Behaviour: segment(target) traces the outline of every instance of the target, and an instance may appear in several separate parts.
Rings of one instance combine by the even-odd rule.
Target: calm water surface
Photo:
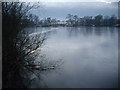
[[[58,27],[52,28],[48,27],[46,28],[35,28],[33,29],[34,33],[32,34],[38,33],[42,31],[48,33],[47,35],[47,39],[43,48],[42,52],[47,55],[45,56],[51,60],[57,60],[62,59],[64,63],[62,65],[58,70],[48,72],[43,75],[43,80],[47,87],[54,88],[103,88],[111,88],[118,87],[117,82],[118,84],[118,28],[110,27],[62,27]],[[35,79],[33,87],[39,87],[39,80]]]

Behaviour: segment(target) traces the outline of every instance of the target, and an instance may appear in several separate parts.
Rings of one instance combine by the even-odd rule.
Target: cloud
[[[111,4],[112,2],[118,2],[119,0],[39,0],[44,6],[46,6],[46,7],[61,7],[61,6],[73,6],[72,3],[74,4],[74,6],[79,4],[80,1],[81,3],[87,3],[88,2],[94,3],[94,2],[100,2],[104,4]],[[66,3],[68,3],[66,4]],[[35,0],[34,0],[35,1]],[[36,1],[37,1],[37,0]],[[69,3],[70,2],[70,3]]]
[[[19,0],[19,1],[32,2],[44,2],[42,3],[47,2],[102,2],[109,3],[114,2],[118,2],[120,0],[26,0],[28,1],[24,0]],[[14,0],[8,0],[11,1],[16,1]],[[2,0],[5,1],[9,1],[7,0]]]
[[[102,2],[87,2],[89,3],[85,2],[68,2],[70,3],[66,2],[68,3],[58,2],[51,3],[53,2],[49,3],[50,5],[44,7],[41,9],[45,9],[41,12],[43,13],[36,12],[36,14],[39,14],[41,18],[50,17],[60,19],[65,19],[66,15],[70,13],[71,14],[75,15],[75,14],[81,17],[86,16],[94,16],[99,14],[106,15],[110,16],[114,14],[117,16],[118,11],[117,9],[117,5],[112,3],[111,4],[107,4]]]
[[[112,2],[106,2],[100,1],[102,2],[48,2],[50,3],[46,2],[42,3],[45,7],[50,7],[61,8],[65,7],[64,8],[70,7],[68,8],[72,8],[75,7],[73,8],[78,7],[85,7],[83,8],[88,7],[92,7],[99,8],[97,7],[102,8],[112,8],[116,6],[112,4],[114,3]]]

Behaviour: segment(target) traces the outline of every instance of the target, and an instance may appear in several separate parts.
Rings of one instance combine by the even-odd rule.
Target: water
[[[37,28],[33,29],[34,33],[38,33],[42,31],[48,31],[48,34],[47,39],[44,46],[42,50],[42,52],[46,54],[46,57],[50,59],[51,60],[55,60],[62,59],[64,62],[60,70],[48,72],[47,74],[46,72],[44,77],[43,75],[44,83],[50,88],[113,88],[118,87],[118,28],[112,27],[57,27],[53,28],[47,27],[49,28]],[[39,81],[37,80],[33,83],[39,86]]]

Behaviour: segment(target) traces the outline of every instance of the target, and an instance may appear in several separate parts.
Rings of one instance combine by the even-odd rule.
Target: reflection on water
[[[64,65],[62,66],[62,70],[59,74],[55,72],[50,72],[45,74],[47,75],[44,77],[44,81],[47,85],[48,87],[53,88],[95,88],[93,87],[102,88],[111,88],[118,87],[117,82],[118,84],[118,28],[112,27],[77,27],[79,28],[73,27],[59,27],[55,28],[37,28],[32,31],[36,32],[47,31],[48,31],[48,37],[45,43],[46,43],[43,49],[43,53],[45,53],[48,58],[52,59],[57,60],[61,57],[64,61]],[[37,85],[39,82],[37,79],[36,81]]]

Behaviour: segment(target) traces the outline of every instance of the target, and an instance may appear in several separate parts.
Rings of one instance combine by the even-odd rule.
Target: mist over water
[[[43,75],[44,83],[48,86],[46,87],[55,88],[114,88],[118,87],[118,28],[114,27],[59,27],[53,28],[47,27],[49,28],[38,28],[34,29],[34,32],[40,32],[40,30],[44,31],[48,31],[48,34],[47,39],[43,48],[42,52],[47,55],[45,56],[51,60],[55,60],[62,59],[64,62],[60,69],[50,72],[46,73],[44,77]],[[39,82],[37,79],[34,83],[34,84],[39,86]]]

